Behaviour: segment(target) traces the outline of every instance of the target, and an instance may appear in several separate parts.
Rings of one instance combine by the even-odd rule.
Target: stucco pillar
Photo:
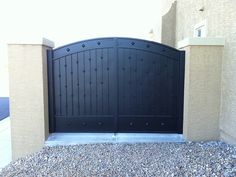
[[[8,44],[9,72],[10,107],[11,131],[12,150],[12,154],[13,160],[39,150],[41,149],[48,135],[48,99],[47,76],[47,49],[54,47],[54,43],[46,39],[39,39],[41,40],[28,41],[24,42],[20,41]]]
[[[220,111],[221,89],[221,81],[222,59],[223,49],[224,43],[224,39],[220,38],[190,38],[179,42],[178,44],[178,48],[186,51],[185,66],[185,75],[184,108],[184,117],[183,132],[184,138],[188,141],[219,140],[219,121]]]

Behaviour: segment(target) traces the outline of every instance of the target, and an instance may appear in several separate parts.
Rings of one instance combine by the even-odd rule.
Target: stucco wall
[[[174,47],[175,45],[175,35],[176,17],[176,0],[175,2],[171,3],[173,2],[168,3],[165,8],[169,10],[166,13],[166,10],[164,11],[165,13],[162,17],[162,26],[161,39],[161,43],[165,44],[169,46]],[[170,8],[169,6],[170,4]]]
[[[211,140],[219,140],[219,127],[220,103],[221,67],[223,46],[208,46],[204,45],[200,46],[194,45],[189,45],[180,49],[185,50],[186,54],[185,59],[185,76],[184,109],[184,117],[183,134],[186,140],[194,141]]]
[[[47,79],[47,63],[46,50],[49,48],[43,45],[10,44],[8,47],[9,67],[10,93],[10,104],[11,126],[12,154],[13,160],[39,150],[44,144],[45,139],[48,135],[48,102]]]
[[[193,26],[203,20],[207,19],[207,37],[225,37],[225,42],[222,66],[222,79],[221,86],[222,87],[221,96],[220,124],[219,125],[222,132],[222,138],[227,137],[228,142],[236,143],[236,0],[203,0],[199,1],[193,0],[177,0],[176,17],[176,38],[175,43],[185,38],[193,37]],[[205,11],[199,11],[203,7]]]

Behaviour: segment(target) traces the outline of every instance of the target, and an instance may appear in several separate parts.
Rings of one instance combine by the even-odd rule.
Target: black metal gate
[[[161,44],[143,40],[126,38],[100,38],[74,43],[52,50],[48,51],[49,100],[50,124],[50,131],[53,132],[175,132],[182,133],[183,113],[184,57],[184,52],[175,49]]]

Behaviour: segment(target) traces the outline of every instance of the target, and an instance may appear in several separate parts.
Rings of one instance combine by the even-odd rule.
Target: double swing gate
[[[126,38],[101,38],[73,43],[53,50],[48,50],[49,105],[50,132],[169,132],[182,133],[183,116],[184,66],[184,52],[175,49],[158,43],[143,40]]]

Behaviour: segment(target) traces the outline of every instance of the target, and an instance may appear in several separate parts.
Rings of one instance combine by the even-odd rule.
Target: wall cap
[[[7,41],[7,44],[10,45],[28,45],[26,44],[31,45],[41,45],[49,47],[54,48],[55,46],[54,42],[48,39],[44,38],[28,38],[30,39],[25,38],[23,39],[14,39]]]
[[[197,37],[193,38],[186,38],[182,40],[177,43],[177,48],[179,49],[189,46],[224,46],[225,44],[225,39],[223,38],[202,38]]]

